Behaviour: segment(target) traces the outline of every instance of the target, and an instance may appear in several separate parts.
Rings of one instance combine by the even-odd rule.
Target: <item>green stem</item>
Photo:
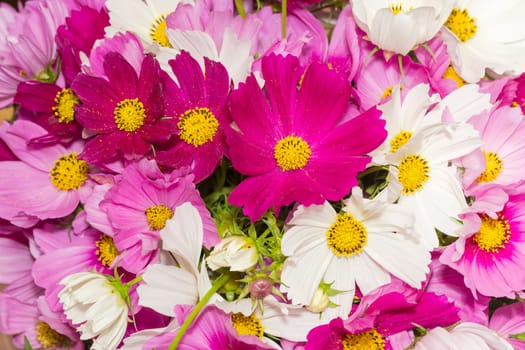
[[[201,299],[188,316],[185,320],[183,324],[180,328],[176,336],[170,345],[168,350],[175,350],[178,344],[179,344],[187,330],[198,315],[201,310],[207,303],[212,296],[223,286],[230,280],[230,274],[226,274],[221,276],[215,280],[212,286]]]
[[[286,24],[287,16],[287,0],[281,0],[281,18],[282,20],[281,35],[284,40],[286,37],[286,28],[287,22]]]
[[[241,17],[242,19],[246,18],[246,14],[245,10],[243,6],[243,1],[241,0],[235,0],[235,4],[237,11]]]

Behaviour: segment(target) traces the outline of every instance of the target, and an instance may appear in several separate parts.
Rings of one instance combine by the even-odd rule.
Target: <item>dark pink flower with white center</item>
[[[261,217],[272,206],[277,213],[282,206],[297,202],[305,205],[319,204],[326,200],[341,200],[357,183],[357,173],[363,170],[370,160],[366,154],[382,143],[386,136],[385,123],[376,109],[372,109],[344,123],[340,123],[347,109],[350,96],[350,85],[344,77],[324,64],[313,63],[303,72],[296,57],[269,55],[262,59],[262,74],[265,80],[265,92],[261,89],[253,76],[232,92],[230,110],[234,124],[226,133],[229,147],[229,156],[235,169],[248,176],[230,193],[229,200],[231,204],[244,207],[244,213],[254,221]]]
[[[79,159],[78,155],[83,148],[83,142],[77,142],[65,147],[59,144],[53,144],[36,147],[31,145],[30,140],[46,135],[46,131],[36,124],[23,120],[17,120],[13,124],[3,123],[0,127],[0,137],[19,160],[5,161],[0,161],[0,197],[4,200],[0,201],[0,217],[1,217],[23,227],[33,226],[38,220],[63,217],[73,212],[79,204],[81,192],[89,189],[86,183],[89,170],[88,164],[84,161]]]
[[[160,69],[156,60],[150,55],[144,56],[139,75],[120,53],[110,52],[104,56],[104,69],[107,79],[83,74],[78,75],[72,85],[72,90],[79,98],[81,103],[76,109],[78,123],[94,135],[87,143],[80,157],[89,163],[104,163],[118,159],[138,159],[142,158],[151,152],[152,143],[167,140],[172,127],[170,121],[161,119],[164,115],[162,89],[160,82]]]
[[[173,119],[176,134],[172,139],[166,149],[157,151],[155,158],[159,164],[173,168],[178,168],[184,166],[191,166],[195,177],[195,182],[199,183],[213,173],[226,151],[226,145],[223,128],[230,123],[226,104],[230,85],[228,74],[222,64],[204,58],[204,73],[198,62],[183,50],[174,60],[169,62],[179,84],[176,84],[168,75],[164,75],[165,97],[165,114]]]
[[[204,231],[203,246],[210,248],[219,242],[216,226],[199,193],[195,187],[192,175],[182,170],[177,170],[167,173],[162,173],[154,161],[144,160],[137,163],[131,163],[124,171],[120,179],[106,194],[105,198],[100,205],[102,209],[106,211],[109,221],[113,229],[113,237],[115,244],[121,255],[118,265],[131,272],[138,273],[148,264],[158,258],[160,237],[159,231],[164,228],[167,220],[171,218],[179,206],[185,202],[189,202],[196,207],[203,221]]]

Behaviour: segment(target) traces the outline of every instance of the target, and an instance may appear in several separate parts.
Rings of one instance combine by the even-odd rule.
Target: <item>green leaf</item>
[[[525,332],[523,332],[521,333],[509,335],[510,338],[519,340],[524,341],[525,341]]]
[[[24,338],[24,350],[33,350],[32,346],[30,345],[29,341],[25,335]]]

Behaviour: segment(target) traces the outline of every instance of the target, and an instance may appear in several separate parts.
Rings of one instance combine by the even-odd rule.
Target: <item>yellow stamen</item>
[[[498,219],[493,219],[485,215],[481,215],[481,226],[478,232],[473,237],[473,241],[482,251],[496,253],[501,249],[505,247],[510,238],[510,226],[508,222],[502,214],[498,214]]]
[[[144,105],[136,98],[133,99],[126,99],[118,103],[114,110],[114,119],[118,129],[124,131],[129,132],[133,132],[140,128],[144,123],[146,116]]]
[[[477,182],[485,182],[485,183],[494,181],[499,175],[503,169],[503,162],[496,153],[492,152],[488,152],[484,152],[486,163],[485,171],[477,178]]]
[[[164,205],[156,205],[146,209],[145,213],[147,217],[148,224],[152,230],[160,230],[165,227],[166,221],[172,218],[174,213],[171,209]]]
[[[368,237],[366,228],[363,223],[355,219],[351,213],[339,213],[337,219],[329,228],[326,233],[328,247],[334,254],[340,257],[348,257],[359,254],[364,248],[366,246]]]
[[[101,233],[99,240],[96,241],[97,250],[96,253],[100,262],[107,267],[111,267],[115,258],[118,256],[119,252],[115,245],[113,239],[109,236]]]
[[[385,350],[385,339],[374,329],[370,330],[365,331],[355,334],[344,334],[342,341],[342,345],[344,350]]]
[[[428,181],[430,168],[427,160],[419,155],[409,155],[402,160],[398,168],[399,172],[398,177],[399,182],[403,185],[402,193],[406,195],[411,194],[422,189],[424,184]]]
[[[70,88],[64,88],[57,93],[54,100],[55,104],[52,108],[53,113],[57,118],[60,123],[69,123],[73,121],[75,112],[74,107],[80,103],[80,101],[78,98]]]
[[[264,329],[261,320],[254,315],[246,316],[241,313],[234,313],[231,315],[232,325],[236,330],[239,335],[252,335],[257,337],[262,338],[264,333]]]
[[[202,146],[213,139],[217,132],[219,127],[219,122],[211,111],[207,108],[199,108],[197,107],[187,111],[179,117],[180,119],[177,125],[179,129],[179,136],[183,141],[196,147]]]
[[[402,11],[403,9],[403,5],[402,3],[399,3],[395,4],[391,4],[390,7],[391,10],[394,15],[396,15]]]
[[[462,42],[464,42],[472,38],[476,34],[477,28],[475,22],[475,18],[469,16],[468,9],[464,9],[454,8],[445,23],[445,25],[449,30],[455,34],[458,39]]]
[[[68,348],[72,345],[72,341],[66,336],[61,334],[54,330],[46,322],[40,321],[36,325],[36,330],[37,332],[36,337],[44,349],[59,348]]]
[[[152,40],[160,45],[164,47],[172,47],[169,41],[169,39],[166,33],[167,26],[166,17],[165,15],[161,15],[155,19],[155,21],[151,24],[149,33]]]
[[[63,191],[79,189],[87,179],[87,175],[89,168],[87,162],[77,159],[76,153],[72,152],[67,155],[62,156],[57,160],[55,162],[53,167],[50,172],[51,182],[59,190],[65,190]]]
[[[296,136],[290,135],[278,141],[274,148],[274,157],[279,167],[284,171],[296,170],[304,168],[307,164],[311,156],[311,150],[309,144],[301,138]]]
[[[412,135],[412,132],[403,130],[404,131],[401,131],[391,140],[390,145],[391,145],[390,152],[393,153],[397,152],[397,150],[407,143],[410,139]]]

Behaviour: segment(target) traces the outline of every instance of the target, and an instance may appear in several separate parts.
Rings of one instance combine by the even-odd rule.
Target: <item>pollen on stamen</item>
[[[345,334],[342,339],[342,345],[344,350],[351,350],[361,349],[374,350],[385,350],[385,339],[375,329],[371,329],[354,334]]]
[[[401,192],[406,195],[412,194],[422,189],[424,185],[429,179],[430,168],[427,160],[419,155],[416,154],[405,157],[398,166],[399,173],[397,178],[403,187]]]
[[[326,233],[327,243],[329,249],[336,255],[340,257],[350,257],[358,254],[362,252],[368,241],[368,234],[366,228],[363,223],[355,219],[353,215],[348,213],[339,213],[337,219],[329,228]]]
[[[246,316],[241,313],[233,313],[231,316],[232,324],[233,328],[237,331],[238,335],[250,335],[255,336],[262,339],[264,333],[264,329],[262,323],[259,318],[258,318],[253,314],[249,315],[251,316]]]
[[[476,34],[477,30],[476,19],[472,17],[470,17],[468,9],[464,9],[454,8],[448,18],[444,25],[462,42],[464,42],[472,38]]]
[[[55,105],[51,108],[54,114],[60,123],[69,123],[73,121],[75,112],[74,107],[80,103],[80,100],[70,88],[64,88],[57,93],[54,99]]]
[[[166,33],[167,26],[166,17],[165,15],[160,15],[162,16],[157,17],[150,27],[149,33],[152,40],[160,45],[164,47],[172,47],[172,46]]]
[[[274,148],[274,157],[279,167],[284,171],[288,171],[302,169],[307,165],[312,153],[310,146],[306,141],[299,137],[292,135],[285,137],[278,141]]]
[[[77,159],[76,153],[72,152],[63,156],[56,160],[53,167],[50,172],[51,182],[58,190],[68,191],[69,190],[75,190],[81,187],[86,180],[89,168],[87,162]]]
[[[188,144],[198,147],[203,145],[213,140],[219,128],[219,122],[213,113],[207,108],[196,107],[187,111],[181,115],[177,126],[179,129],[179,137]]]
[[[128,132],[133,132],[137,130],[143,126],[146,116],[146,112],[143,103],[137,98],[132,99],[125,99],[118,103],[114,110],[114,118],[117,128],[120,130]]]

